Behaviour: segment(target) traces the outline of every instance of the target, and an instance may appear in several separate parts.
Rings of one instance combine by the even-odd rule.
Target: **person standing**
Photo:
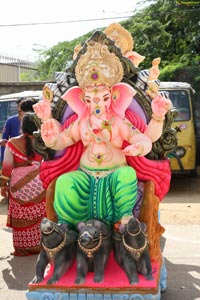
[[[12,228],[13,232],[13,236],[14,256],[24,256],[34,254],[38,254],[40,251],[40,224],[43,217],[46,216],[46,208],[45,191],[39,176],[40,164],[42,157],[34,151],[33,144],[33,132],[38,130],[37,129],[31,113],[26,113],[22,120],[22,134],[16,137],[9,139],[6,145],[3,162],[1,179],[2,183],[1,190],[1,195],[4,197],[9,197],[8,213],[7,222],[7,226]]]
[[[24,99],[25,98],[21,98],[16,101],[17,104],[18,114],[12,116],[7,119],[4,126],[2,134],[2,139],[4,139],[8,140],[12,137],[18,136],[20,133],[21,125],[21,121],[24,113],[21,109],[20,104]],[[2,164],[4,156],[5,146],[3,145],[1,145],[1,164]]]
[[[21,98],[15,102],[17,103],[18,114],[15,115],[8,118],[4,126],[2,135],[2,139],[7,140],[12,137],[13,137],[17,136],[21,134],[21,123],[24,113],[29,112],[33,112],[33,108],[32,106],[38,102],[38,100],[33,98]],[[5,143],[2,143],[1,148],[1,163],[3,162],[5,147]]]

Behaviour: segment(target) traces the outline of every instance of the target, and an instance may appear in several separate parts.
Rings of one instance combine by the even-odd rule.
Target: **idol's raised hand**
[[[54,119],[47,119],[41,126],[41,135],[44,142],[46,146],[50,148],[54,148],[56,144],[60,134],[60,130],[61,131],[59,122]]]
[[[164,118],[165,114],[172,108],[172,104],[171,100],[168,99],[160,95],[157,95],[152,101],[151,105],[154,116],[155,116],[159,117]]]
[[[42,122],[46,121],[46,120],[51,118],[51,103],[47,100],[44,99],[38,102],[38,103],[33,105],[33,109],[36,114],[38,118],[40,118]]]

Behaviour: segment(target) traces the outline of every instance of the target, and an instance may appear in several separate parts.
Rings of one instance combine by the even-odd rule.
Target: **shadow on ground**
[[[200,267],[193,265],[176,264],[172,264],[169,260],[165,259],[166,266],[167,270],[167,290],[163,293],[162,294],[161,300],[169,300],[167,299],[176,300],[181,300],[185,299],[190,300],[200,300]],[[174,298],[174,295],[176,295],[176,298]]]
[[[167,299],[176,300],[181,300],[185,299],[190,300],[200,300],[200,267],[195,265],[175,264],[170,262],[168,259],[164,258],[167,271],[167,287],[166,291],[162,293],[162,295],[161,300],[169,300]],[[162,236],[161,239],[161,249],[163,252],[165,245],[166,239]],[[174,295],[176,295],[176,298],[174,298]]]
[[[35,269],[36,265],[37,255],[32,255],[34,256],[18,257],[12,256],[0,258],[2,259],[6,259],[8,264],[11,266],[2,270],[2,273],[3,279],[8,289],[15,290],[27,290],[29,282],[32,280],[35,274]]]

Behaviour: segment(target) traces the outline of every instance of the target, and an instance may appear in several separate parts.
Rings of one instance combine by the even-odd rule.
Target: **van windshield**
[[[191,116],[190,105],[189,100],[189,96],[187,91],[183,90],[167,90],[168,94],[169,92],[169,97],[172,102],[174,107],[177,109],[178,113],[178,114],[174,121],[186,121],[190,120]]]
[[[17,105],[16,101],[0,101],[0,132],[2,132],[4,125],[7,119],[8,118],[18,113],[17,106]]]

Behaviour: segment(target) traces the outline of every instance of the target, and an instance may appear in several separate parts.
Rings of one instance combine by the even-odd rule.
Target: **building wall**
[[[36,77],[37,79],[37,68],[34,68],[30,66],[22,66],[14,64],[6,64],[0,63],[0,82],[20,81],[22,80],[22,77],[26,76],[30,81],[35,79]]]
[[[18,70],[15,66],[3,64],[0,64],[0,82],[15,81],[19,81],[18,79],[19,75],[18,74]]]
[[[46,81],[30,82],[18,82],[12,81],[14,82],[0,82],[0,96],[8,94],[21,92],[26,90],[42,90],[43,87],[45,83],[47,83]]]

